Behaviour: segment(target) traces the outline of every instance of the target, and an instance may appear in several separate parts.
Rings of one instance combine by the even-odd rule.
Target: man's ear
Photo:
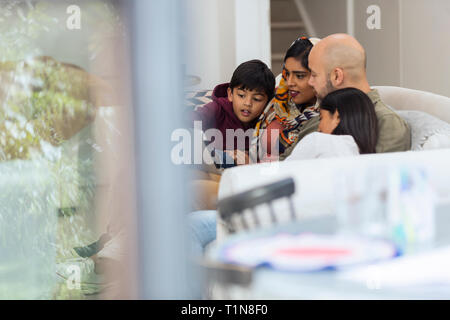
[[[228,87],[227,92],[228,96],[228,100],[231,102],[233,101],[232,96],[233,98],[232,93],[232,89],[229,87]]]
[[[331,80],[333,87],[337,88],[341,86],[343,86],[342,85],[344,81],[344,73],[342,68],[335,68],[331,74]]]

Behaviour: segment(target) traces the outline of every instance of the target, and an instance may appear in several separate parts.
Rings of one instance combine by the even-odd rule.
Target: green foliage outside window
[[[0,1],[0,171],[9,182],[0,185],[0,200],[3,210],[0,214],[0,255],[9,258],[0,263],[0,299],[19,298],[84,298],[82,293],[93,293],[98,291],[97,278],[84,269],[82,291],[69,290],[61,278],[59,284],[43,294],[38,288],[49,279],[59,278],[55,274],[63,275],[66,264],[76,263],[71,248],[88,244],[95,236],[93,231],[95,190],[94,152],[87,141],[93,141],[91,129],[96,113],[93,94],[90,90],[91,76],[77,66],[60,62],[51,57],[42,56],[43,52],[37,45],[41,39],[56,29],[63,30],[65,23],[47,14],[51,1],[12,1]],[[87,9],[83,17],[84,21],[95,20],[102,24],[104,32],[89,33],[89,46],[81,51],[93,59],[101,49],[102,38],[115,35],[121,27],[120,21],[111,6],[101,1],[84,2]],[[40,271],[30,269],[34,261],[42,264]],[[93,269],[91,265],[81,262],[81,268]],[[26,177],[33,176],[38,180],[30,180]],[[46,261],[55,261],[50,266]],[[12,282],[1,281],[9,278]],[[34,283],[29,279],[38,279]]]

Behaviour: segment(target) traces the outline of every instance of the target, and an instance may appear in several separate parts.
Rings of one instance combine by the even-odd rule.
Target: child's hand
[[[226,153],[236,161],[234,162],[238,165],[249,164],[250,162],[248,152],[247,152],[240,150],[225,150]]]

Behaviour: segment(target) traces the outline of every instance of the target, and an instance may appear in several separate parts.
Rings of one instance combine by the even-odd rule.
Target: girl
[[[378,137],[378,132],[377,119],[374,106],[369,97],[363,92],[358,89],[352,88],[345,88],[333,92],[327,95],[321,103],[320,110],[320,120],[318,132],[312,133],[308,135],[300,141],[287,159],[293,160],[352,155],[374,153]]]

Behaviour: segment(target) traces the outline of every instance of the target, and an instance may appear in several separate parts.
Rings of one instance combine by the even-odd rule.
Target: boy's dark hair
[[[313,45],[310,40],[304,37],[301,37],[294,41],[289,48],[286,53],[283,62],[285,63],[288,58],[292,57],[299,61],[302,65],[305,68],[310,71],[308,61],[308,57]]]
[[[239,65],[234,72],[231,79],[229,86],[232,90],[237,87],[243,90],[262,90],[267,96],[269,101],[273,98],[275,90],[275,78],[271,70],[267,66],[266,64],[259,60],[250,60]]]
[[[322,101],[320,108],[328,111],[333,115],[337,110],[341,121],[331,134],[340,135],[351,135],[354,139],[359,148],[360,154],[372,153],[376,152],[376,146],[378,138],[378,129],[377,118],[374,105],[368,96],[360,90],[355,88],[347,88],[337,90],[328,94]]]

